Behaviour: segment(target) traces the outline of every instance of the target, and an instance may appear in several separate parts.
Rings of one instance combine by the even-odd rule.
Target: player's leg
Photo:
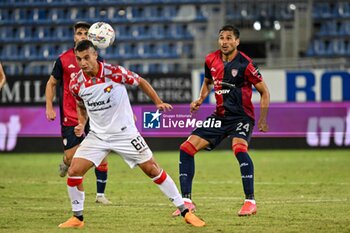
[[[61,177],[65,177],[68,171],[68,169],[71,163],[73,156],[79,145],[77,145],[69,149],[65,150],[64,151],[64,156],[62,161],[59,165],[59,174]]]
[[[77,149],[84,138],[83,136],[81,137],[77,137],[74,132],[74,127],[72,126],[62,126],[61,133],[62,133],[62,137],[64,149],[64,156],[62,161],[59,165],[59,175],[62,177],[66,176],[69,167],[71,163],[73,157]]]
[[[253,162],[248,153],[248,142],[241,138],[234,137],[232,140],[232,148],[237,160],[238,160],[240,166],[240,170],[242,179],[243,188],[245,195],[245,201],[243,206],[238,213],[239,216],[244,216],[249,215],[256,214],[257,209],[256,208],[256,203],[254,197],[254,167]]]
[[[73,158],[71,165],[68,170],[67,185],[68,194],[71,201],[73,216],[63,223],[58,226],[61,228],[82,228],[84,225],[83,216],[84,202],[85,198],[85,194],[83,186],[83,177],[88,170],[94,165],[91,161],[81,158]]]
[[[184,217],[186,222],[191,224],[195,226],[204,226],[206,223],[193,214],[185,207],[184,202],[174,182],[170,176],[163,170],[159,166],[154,160],[152,151],[151,151],[141,135],[137,131],[137,129],[130,128],[130,129],[125,131],[123,135],[113,137],[113,143],[111,142],[109,143],[113,144],[113,150],[121,156],[128,165],[132,168],[139,166],[147,176],[149,176],[160,189],[173,203],[176,207],[180,209]]]
[[[175,206],[179,209],[180,213],[185,219],[186,222],[194,226],[201,227],[205,225],[205,222],[200,219],[196,216],[186,207],[182,198],[172,178],[162,169],[159,166],[155,161],[153,157],[144,163],[138,164],[145,174],[150,177],[153,181],[168,198],[168,199],[172,201]]]
[[[200,150],[208,146],[209,142],[200,137],[196,135],[191,135],[185,142],[181,144],[180,149],[179,173],[179,177],[182,197],[185,203],[186,207],[192,211],[195,211],[195,206],[191,199],[192,191],[192,182],[194,177],[195,171],[195,166],[194,155]],[[180,211],[176,210],[171,215],[175,217],[180,215]]]
[[[85,195],[82,182],[84,174],[93,166],[98,166],[107,155],[110,151],[109,144],[99,138],[94,134],[90,133],[81,144],[77,150],[72,160],[71,166],[68,171],[67,183],[68,187],[68,193],[71,200],[73,216],[65,222],[59,225],[60,228],[80,228],[84,226],[83,217],[83,209],[84,205]]]
[[[105,190],[107,181],[108,173],[108,166],[107,157],[103,159],[103,160],[99,166],[95,167],[96,183],[97,190],[96,197],[96,203],[107,204],[112,204],[105,196]]]

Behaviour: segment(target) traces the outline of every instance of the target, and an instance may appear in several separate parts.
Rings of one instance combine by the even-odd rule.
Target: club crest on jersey
[[[109,94],[113,88],[113,86],[111,85],[109,86],[104,89],[104,93],[108,92]]]
[[[231,72],[232,76],[235,77],[236,77],[237,73],[238,75],[238,70],[236,69],[232,69]]]

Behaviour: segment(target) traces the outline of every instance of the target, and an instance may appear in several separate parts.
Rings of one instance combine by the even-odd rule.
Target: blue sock
[[[96,180],[97,188],[97,193],[101,194],[105,192],[105,190],[107,179],[107,171],[101,171],[96,168],[95,169]]]
[[[254,199],[254,166],[252,161],[248,153],[246,152],[240,152],[238,153],[237,153],[236,157],[239,163],[242,179],[243,187],[246,198],[247,199]]]
[[[182,150],[180,150],[180,154],[179,173],[179,177],[181,189],[182,197],[191,199],[192,186],[192,182],[195,172],[195,167],[194,156],[189,155],[189,154]]]

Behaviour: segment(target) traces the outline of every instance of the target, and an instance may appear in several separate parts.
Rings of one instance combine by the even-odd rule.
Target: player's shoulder
[[[238,51],[238,56],[240,56],[240,59],[242,62],[251,63],[253,62],[252,58],[251,58],[247,55],[244,53],[240,51]]]
[[[208,60],[212,60],[218,58],[220,58],[221,52],[220,50],[215,50],[217,51],[212,52],[208,54],[207,54],[205,59]]]
[[[80,70],[76,73],[72,74],[70,81],[70,85],[79,84],[77,83],[82,83],[84,81],[83,72],[84,71]]]
[[[104,70],[106,75],[110,74],[123,73],[125,74],[128,73],[128,70],[124,67],[120,65],[116,65],[108,63],[104,63]]]
[[[83,73],[81,69],[79,72],[74,74],[71,78],[70,81],[69,86],[72,92],[76,93],[78,92],[80,87],[84,81]]]
[[[60,59],[65,59],[65,58],[74,56],[75,57],[74,53],[74,49],[72,48],[71,48],[67,50],[62,52],[59,56]]]

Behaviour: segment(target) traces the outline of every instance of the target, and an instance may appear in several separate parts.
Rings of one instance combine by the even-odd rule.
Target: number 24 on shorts
[[[240,122],[237,124],[236,131],[238,132],[242,131],[243,128],[246,132],[249,132],[249,126],[250,128],[249,123],[246,123],[244,126],[242,122]]]

